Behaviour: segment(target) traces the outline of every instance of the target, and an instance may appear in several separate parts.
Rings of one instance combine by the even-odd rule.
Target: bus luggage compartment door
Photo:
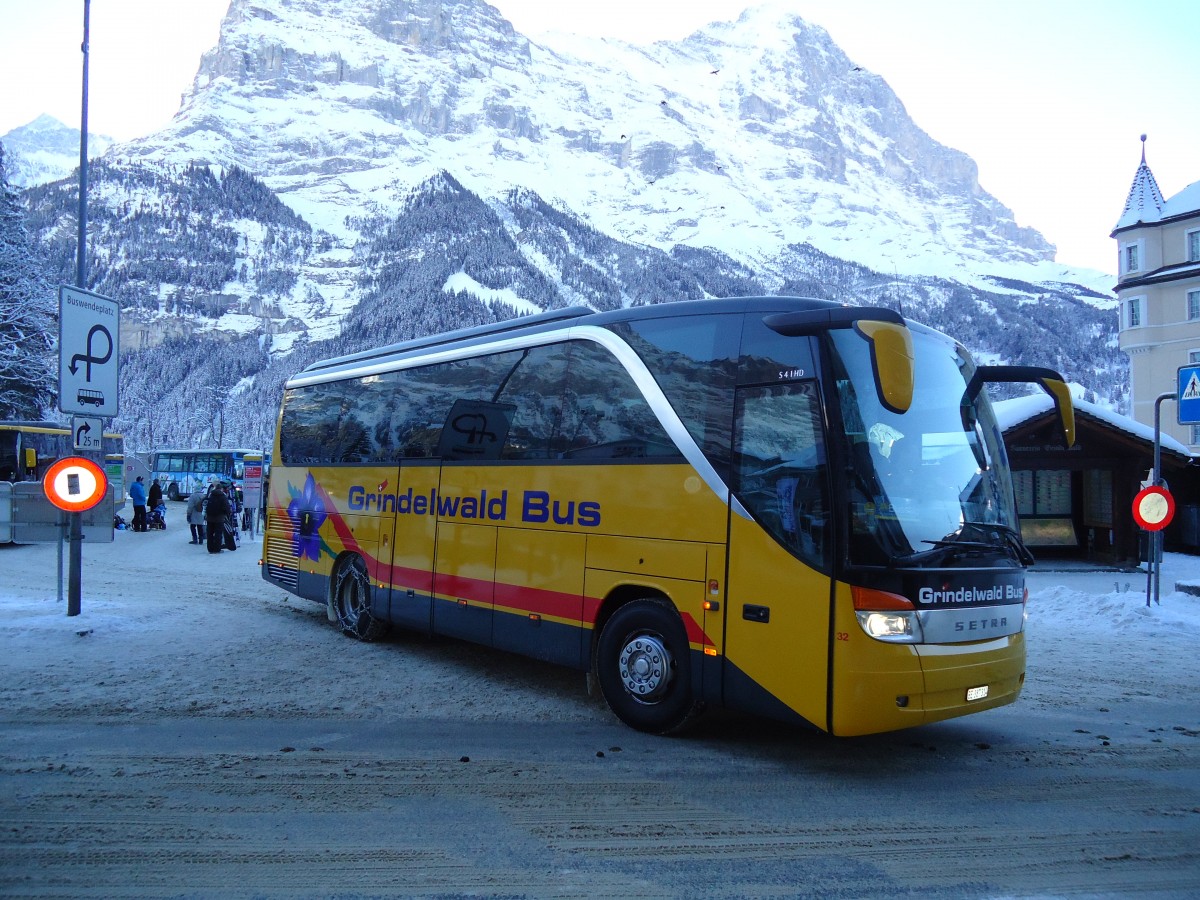
[[[391,564],[389,621],[428,633],[432,627],[433,562],[436,538],[436,512],[430,505],[440,485],[440,465],[402,465],[399,474],[396,493],[397,500]]]
[[[457,637],[483,644],[491,644],[497,532],[496,526],[439,521],[437,525],[437,545],[434,578],[433,629],[438,634]]]

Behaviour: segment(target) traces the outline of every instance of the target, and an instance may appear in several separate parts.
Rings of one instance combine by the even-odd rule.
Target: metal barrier
[[[40,482],[21,482],[8,485],[11,492],[10,542],[21,543],[52,543],[63,539],[68,516],[49,501]],[[84,539],[90,543],[112,542],[115,504],[115,490],[110,489],[105,498],[93,508],[81,513]]]
[[[0,482],[0,544],[13,542],[12,488],[13,484],[9,482]]]

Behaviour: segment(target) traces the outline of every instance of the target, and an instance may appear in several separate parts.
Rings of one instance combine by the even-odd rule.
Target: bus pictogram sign
[[[108,489],[108,481],[104,470],[92,460],[81,457],[66,457],[56,462],[47,470],[43,480],[43,489],[47,497],[54,506],[67,512],[82,512],[93,508],[104,498]]]
[[[1172,520],[1175,510],[1175,502],[1173,496],[1165,488],[1157,486],[1149,486],[1140,491],[1136,496],[1133,503],[1133,515],[1136,522],[1141,528],[1150,531],[1157,531],[1166,528]]]

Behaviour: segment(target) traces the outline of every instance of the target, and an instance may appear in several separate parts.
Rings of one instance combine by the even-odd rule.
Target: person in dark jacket
[[[148,510],[156,509],[163,502],[163,492],[158,480],[154,478],[150,486],[147,498],[147,506]]]
[[[218,484],[212,490],[209,496],[205,513],[207,537],[207,548],[209,553],[220,553],[224,546],[229,546],[226,539],[226,532],[232,512],[232,508],[223,485]],[[237,549],[235,544],[228,549]]]
[[[146,506],[147,500],[146,490],[143,481],[143,477],[139,475],[129,487],[129,496],[133,506],[134,512],[132,520],[132,530],[136,532],[147,532],[147,510]]]

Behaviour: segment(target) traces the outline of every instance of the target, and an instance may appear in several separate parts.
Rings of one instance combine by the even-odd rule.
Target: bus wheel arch
[[[180,498],[180,493],[177,485],[172,481],[167,488],[167,498],[172,501],[178,501]]]
[[[658,734],[670,734],[680,731],[700,710],[692,685],[689,644],[682,618],[670,600],[658,592],[640,590],[633,594],[625,593],[609,599],[597,620],[592,650],[591,673],[607,705],[622,722],[638,730]]]
[[[382,637],[388,624],[371,613],[371,582],[365,561],[358,553],[343,553],[335,562],[330,581],[329,604],[334,620],[343,634],[365,642],[372,642]]]

